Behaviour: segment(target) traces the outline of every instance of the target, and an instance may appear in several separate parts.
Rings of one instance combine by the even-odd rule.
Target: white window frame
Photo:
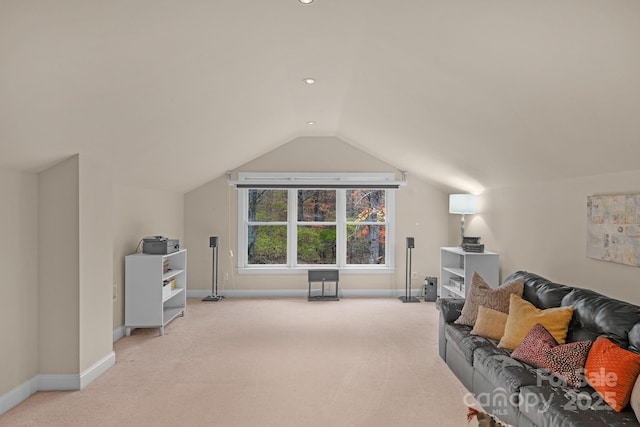
[[[373,188],[388,185],[395,182],[393,173],[238,173],[238,183],[260,183],[260,185],[273,185],[273,189],[281,189],[277,185],[289,185],[288,202],[287,264],[249,264],[247,250],[248,228],[248,188],[238,187],[238,272],[242,274],[295,274],[306,273],[309,268],[318,269],[340,269],[341,273],[370,274],[391,274],[395,267],[395,189],[386,188],[385,201],[385,264],[346,264],[346,189]],[[334,189],[336,193],[336,264],[297,264],[297,237],[294,231],[298,225],[297,216],[297,192],[301,189]],[[346,187],[344,188],[328,188],[332,185]]]

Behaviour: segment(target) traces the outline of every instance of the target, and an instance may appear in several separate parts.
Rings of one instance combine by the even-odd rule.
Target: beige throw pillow
[[[500,340],[504,334],[505,327],[508,315],[505,313],[482,306],[478,307],[478,313],[476,322],[471,334],[495,340]]]
[[[630,401],[630,405],[634,412],[638,420],[640,421],[640,375],[636,380],[635,384],[632,391]]]
[[[551,334],[558,344],[564,344],[565,342],[568,326],[573,314],[573,307],[571,306],[550,308],[545,310],[539,309],[529,302],[516,295],[511,295],[510,300],[509,314],[506,323],[504,335],[497,346],[513,350],[519,346],[528,333],[536,324],[540,324]]]
[[[478,307],[482,306],[505,313],[509,312],[510,295],[515,294],[522,297],[524,286],[522,281],[518,280],[504,284],[496,289],[492,289],[483,279],[479,274],[474,272],[468,293],[460,316],[454,323],[471,326],[475,325],[478,313]]]

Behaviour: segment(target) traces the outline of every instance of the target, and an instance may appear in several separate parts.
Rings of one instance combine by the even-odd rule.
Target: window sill
[[[395,268],[385,266],[385,267],[374,268],[370,267],[347,267],[325,266],[291,267],[282,267],[278,266],[269,268],[262,267],[238,268],[238,274],[257,275],[306,275],[309,269],[317,270],[321,269],[334,270],[338,269],[341,275],[354,275],[377,274],[395,274]]]

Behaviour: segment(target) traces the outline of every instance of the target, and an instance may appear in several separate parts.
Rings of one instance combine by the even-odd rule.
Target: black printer
[[[142,250],[143,254],[166,255],[180,250],[179,241],[178,239],[168,239],[167,237],[159,236],[151,236],[143,239],[143,245]]]

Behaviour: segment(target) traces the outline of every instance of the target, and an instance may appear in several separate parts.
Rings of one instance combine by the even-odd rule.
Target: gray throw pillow
[[[454,323],[471,326],[475,326],[478,313],[478,307],[482,306],[505,313],[509,313],[510,295],[515,294],[522,298],[524,286],[523,282],[519,279],[502,285],[495,289],[491,288],[483,279],[480,275],[474,272],[469,291],[459,318]]]

